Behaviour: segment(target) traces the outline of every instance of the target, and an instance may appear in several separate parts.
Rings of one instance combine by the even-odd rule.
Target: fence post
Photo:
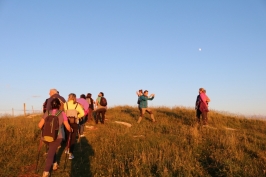
[[[12,115],[14,118],[14,108],[12,108]]]
[[[24,116],[26,116],[26,104],[24,102]]]

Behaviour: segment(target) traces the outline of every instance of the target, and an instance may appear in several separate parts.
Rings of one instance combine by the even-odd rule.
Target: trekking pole
[[[67,160],[67,156],[69,156],[69,149],[71,136],[72,132],[70,132],[69,135],[67,143],[66,150],[64,151],[67,151],[65,158],[64,167],[64,172],[65,170]]]
[[[38,152],[36,166],[35,173],[39,172],[38,171],[38,165],[40,153],[41,148],[43,144],[42,139],[40,139],[40,143],[38,148]]]

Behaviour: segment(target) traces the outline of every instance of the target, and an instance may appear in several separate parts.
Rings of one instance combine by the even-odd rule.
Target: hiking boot
[[[50,176],[49,172],[45,171],[44,170],[42,177],[49,177]]]
[[[53,163],[53,170],[57,170],[59,166],[57,162]]]
[[[74,157],[72,153],[69,153],[69,158],[70,160],[74,159]]]

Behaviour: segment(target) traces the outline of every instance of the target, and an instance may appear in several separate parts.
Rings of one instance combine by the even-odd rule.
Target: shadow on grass
[[[130,117],[131,117],[135,120],[137,121],[139,117],[139,109],[137,108],[138,109],[129,108],[125,108],[120,111],[130,115]]]
[[[79,142],[76,143],[73,155],[74,155],[74,159],[70,160],[68,159],[68,155],[63,155],[65,150],[65,144],[62,146],[58,152],[58,159],[62,159],[59,161],[58,161],[61,165],[60,164],[62,171],[64,168],[64,172],[66,172],[72,177],[88,177],[93,176],[91,170],[90,156],[94,156],[94,151],[92,147],[86,137],[82,137]],[[59,157],[63,156],[62,157],[62,158]],[[60,162],[61,160],[61,164]]]
[[[76,144],[76,149],[74,153],[75,157],[75,158],[71,160],[71,177],[78,177],[76,176],[83,177],[88,177],[93,176],[91,170],[90,156],[94,156],[94,151],[88,140],[84,137],[83,136],[80,140],[80,142]]]
[[[182,124],[190,126],[193,126],[194,125],[196,121],[195,120],[197,119],[193,118],[196,116],[192,114],[194,113],[190,114],[192,115],[188,115],[188,113],[184,113],[182,112],[178,113],[168,110],[170,111],[164,110],[157,110],[157,112],[165,115],[168,117],[172,117],[177,119],[182,122]]]

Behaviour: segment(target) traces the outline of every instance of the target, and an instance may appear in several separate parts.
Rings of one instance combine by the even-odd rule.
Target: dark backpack
[[[140,104],[140,99],[138,98],[137,104]]]
[[[86,98],[87,103],[88,101],[89,107],[90,108],[93,110],[94,110],[94,100],[91,98]]]
[[[48,110],[48,115],[45,119],[44,125],[42,129],[42,133],[43,141],[50,142],[52,142],[56,140],[60,130],[59,123],[59,119],[58,117],[59,115],[62,111],[59,110],[55,115],[52,115]]]
[[[102,106],[107,106],[107,101],[105,97],[101,97],[100,104]]]

